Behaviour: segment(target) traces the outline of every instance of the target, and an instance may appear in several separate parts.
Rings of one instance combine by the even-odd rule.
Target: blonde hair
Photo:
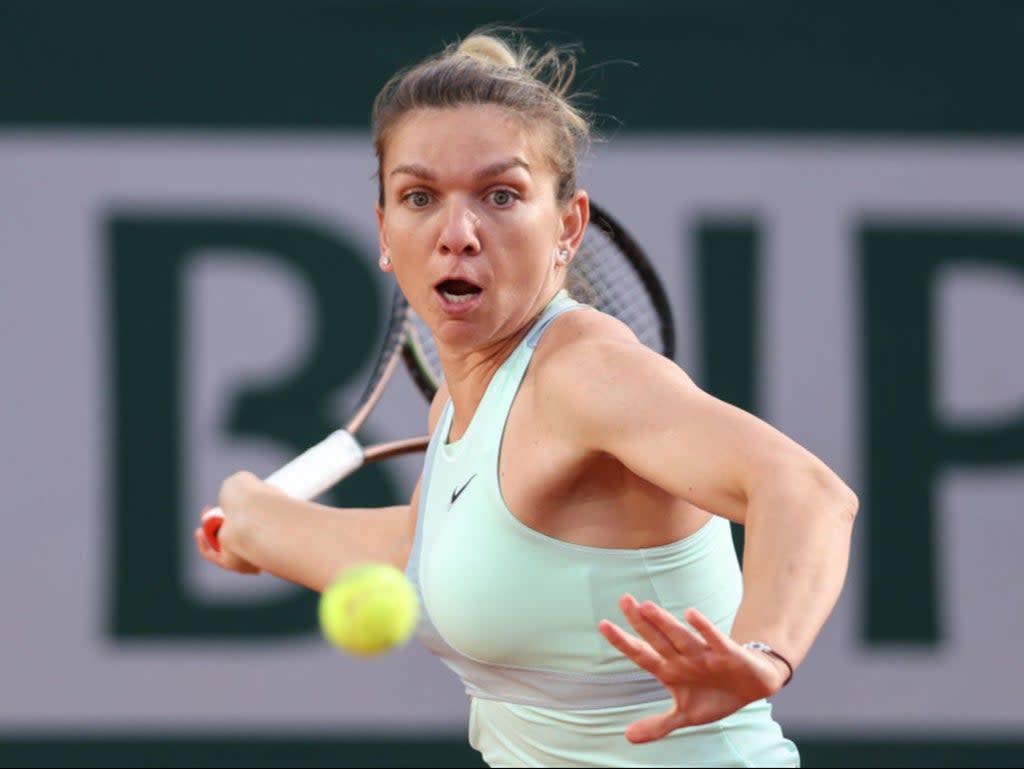
[[[473,104],[502,106],[519,115],[526,125],[547,130],[547,157],[556,176],[556,198],[566,204],[576,191],[577,161],[590,137],[590,123],[570,92],[576,73],[576,56],[569,47],[550,46],[541,51],[525,42],[520,31],[506,28],[486,27],[475,31],[461,41],[448,46],[441,52],[392,76],[374,99],[372,118],[373,143],[377,159],[380,203],[384,204],[383,178],[380,171],[391,130],[410,111],[426,108],[450,108]]]

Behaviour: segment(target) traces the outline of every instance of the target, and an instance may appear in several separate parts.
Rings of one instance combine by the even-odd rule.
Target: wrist
[[[765,654],[780,662],[786,671],[786,676],[782,684],[783,687],[791,681],[794,673],[794,668],[787,658],[768,644],[760,641],[749,641],[742,644],[743,648],[754,650]]]

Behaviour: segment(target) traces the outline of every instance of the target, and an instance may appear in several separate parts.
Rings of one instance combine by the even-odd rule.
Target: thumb
[[[625,731],[626,738],[632,743],[636,744],[648,742],[663,738],[676,729],[687,725],[685,720],[674,708],[668,712],[645,717],[630,724]]]

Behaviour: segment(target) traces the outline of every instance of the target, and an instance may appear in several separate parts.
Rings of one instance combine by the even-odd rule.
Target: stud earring
[[[569,257],[569,253],[567,249],[563,249],[559,251],[559,252],[557,261],[561,264],[567,264]]]
[[[382,255],[379,260],[379,265],[381,269],[387,269],[391,264],[391,259],[386,255]]]

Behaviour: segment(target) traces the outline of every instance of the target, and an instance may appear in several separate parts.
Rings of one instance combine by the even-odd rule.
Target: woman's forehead
[[[509,109],[492,105],[464,105],[450,108],[423,108],[410,111],[394,127],[387,139],[384,158],[387,167],[412,163],[429,166],[433,163],[447,163],[458,160],[484,166],[499,162],[506,158],[519,158],[530,172],[536,172],[544,163],[543,143],[545,135],[542,129],[531,125],[520,115]]]

